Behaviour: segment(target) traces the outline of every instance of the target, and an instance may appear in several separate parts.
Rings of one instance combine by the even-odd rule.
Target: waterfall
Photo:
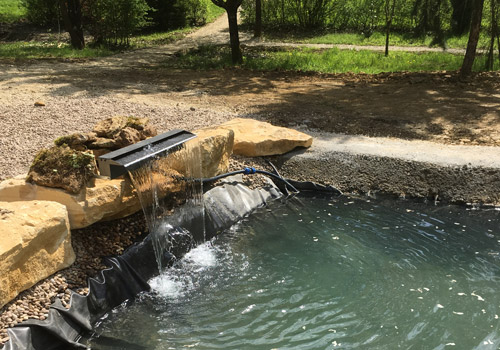
[[[201,154],[199,143],[195,140],[191,140],[182,145],[181,149],[166,154],[162,156],[154,156],[140,168],[128,172],[139,197],[152,240],[159,271],[163,271],[165,267],[165,255],[176,255],[177,251],[185,251],[187,247],[190,247],[205,240],[204,210],[202,182],[198,180],[202,178]],[[153,147],[147,146],[144,151],[154,153]]]

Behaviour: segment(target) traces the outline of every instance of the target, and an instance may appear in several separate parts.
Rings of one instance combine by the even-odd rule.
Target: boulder
[[[206,128],[197,130],[193,132],[197,137],[186,142],[183,149],[170,155],[166,161],[166,165],[175,171],[185,176],[201,178],[209,178],[227,172],[229,168],[229,158],[231,157],[234,141],[234,134],[232,130],[215,127],[213,128]],[[201,164],[201,169],[195,164]]]
[[[283,154],[292,150],[298,147],[310,147],[312,144],[312,137],[304,133],[288,128],[274,126],[268,123],[249,119],[237,118],[221,125],[220,128],[233,130],[234,134],[234,146],[233,150],[234,154],[253,157],[260,156],[265,156]]]
[[[130,127],[124,127],[118,134],[115,138],[118,148],[119,148],[134,144],[140,141],[141,141],[141,136],[140,131]]]
[[[36,155],[28,172],[27,181],[33,183],[49,187],[62,188],[67,191],[72,193],[76,193],[80,192],[94,175],[96,167],[94,155],[89,152],[78,151],[69,147],[65,143],[60,146],[55,146],[48,149],[43,149]]]
[[[229,159],[233,153],[234,137],[234,133],[232,130],[219,128],[206,128],[194,131],[197,136],[192,142],[197,142],[200,148],[203,178],[207,178],[228,172],[229,166]]]
[[[129,180],[123,179],[114,179],[112,180],[100,178],[95,179],[77,194],[71,194],[61,189],[40,186],[26,182],[23,175],[15,178],[6,180],[0,183],[0,201],[11,202],[20,201],[41,200],[57,202],[66,206],[70,223],[71,229],[75,229],[85,227],[102,220],[111,220],[125,217],[134,213],[141,209],[141,205]]]
[[[149,119],[147,118],[140,118],[128,116],[117,116],[100,121],[95,127],[93,131],[98,137],[110,138],[112,139],[119,135],[124,128],[129,127],[135,129],[139,131],[145,131],[145,137],[148,137],[156,135],[156,131],[149,126],[148,127]]]
[[[70,229],[68,219],[68,214],[65,206],[59,203],[43,201],[21,201],[12,203],[0,202],[0,231],[2,235],[0,242],[0,308],[15,297],[22,291],[29,288],[41,280],[46,278],[60,270],[68,267],[75,261],[75,254],[71,245]]]

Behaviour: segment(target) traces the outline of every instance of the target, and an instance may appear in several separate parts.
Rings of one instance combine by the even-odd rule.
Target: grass
[[[21,42],[9,42],[0,44],[0,58],[7,59],[33,59],[56,58],[66,58],[71,59],[100,57],[113,55],[117,52],[104,47],[92,47],[88,46],[83,50],[78,50],[72,49],[70,45],[55,39],[43,42],[39,41]],[[134,49],[158,45],[168,44],[177,41],[194,29],[192,28],[185,28],[164,32],[157,32],[146,34],[138,34],[130,38],[130,49]],[[14,18],[21,18],[24,13],[19,6],[19,0],[0,0],[0,16],[4,13],[14,20]],[[211,22],[225,11],[210,2],[208,8],[208,17],[207,21]],[[14,17],[13,12],[14,8],[22,12],[17,12],[20,17]],[[1,23],[3,17],[0,17]]]
[[[20,20],[26,16],[24,8],[20,5],[20,0],[0,0],[0,23],[12,23]]]
[[[273,50],[255,49],[245,50],[243,67],[258,70],[276,70],[333,73],[360,73],[375,74],[383,72],[392,72],[407,71],[411,72],[428,71],[454,71],[459,69],[463,60],[462,56],[443,53],[425,53],[393,52],[386,58],[383,53],[364,50],[360,51],[346,50],[340,50],[335,48],[326,50],[305,49],[287,50]],[[217,69],[231,66],[230,52],[228,47],[214,46],[208,46],[191,51],[168,62],[167,65],[183,68],[206,69]],[[476,62],[474,68],[478,72],[484,65],[484,58],[480,57]],[[499,70],[498,60],[496,61],[494,69]]]
[[[92,48],[88,47],[82,50],[73,49],[69,44],[57,42],[24,42],[2,43],[0,46],[0,58],[15,59],[29,59],[52,58],[69,58],[73,59],[78,58],[87,58],[108,56],[114,53],[106,48]]]
[[[318,44],[332,44],[339,45],[343,44],[352,45],[369,46],[367,45],[381,46],[385,46],[385,33],[381,32],[374,32],[371,36],[367,37],[363,34],[353,33],[288,33],[284,35],[278,32],[266,32],[266,39],[273,41],[279,41]],[[391,32],[390,43],[391,46],[422,46],[427,47],[431,45],[432,41],[432,36],[416,37],[408,34]],[[467,47],[468,35],[463,35],[458,37],[452,37],[448,38],[446,44],[448,48],[454,48],[463,49]],[[478,46],[480,48],[487,48],[489,40],[488,34],[483,30]]]
[[[225,13],[225,10],[222,8],[212,3],[212,1],[208,1],[207,18],[207,23],[213,22],[214,20],[224,13]]]
[[[146,34],[141,34],[130,37],[130,42],[131,48],[138,48],[157,45],[162,45],[171,43],[176,41],[184,37],[188,33],[193,30],[191,28],[185,28],[181,29],[163,32],[157,32]]]

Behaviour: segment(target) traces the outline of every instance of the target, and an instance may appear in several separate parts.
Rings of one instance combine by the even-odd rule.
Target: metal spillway
[[[173,130],[117,150],[101,156],[97,159],[100,174],[104,176],[108,176],[113,179],[139,167],[152,158],[158,156],[180,149],[185,142],[196,137],[193,133],[183,130]]]

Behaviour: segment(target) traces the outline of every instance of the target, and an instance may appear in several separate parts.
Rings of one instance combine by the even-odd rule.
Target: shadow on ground
[[[69,62],[64,69],[38,75],[31,73],[24,83],[33,84],[52,84],[51,94],[55,96],[99,95],[126,94],[146,103],[150,100],[188,103],[205,108],[232,107],[241,114],[268,120],[275,124],[286,126],[302,126],[327,132],[432,140],[447,143],[500,145],[500,77],[498,73],[482,73],[466,83],[457,80],[455,73],[387,73],[376,75],[365,75],[343,74],[330,75],[284,72],[263,72],[234,68],[201,71],[166,68],[160,64],[141,64],[141,52],[138,51],[132,68],[130,56],[123,60],[118,56],[101,65],[98,60],[90,64],[73,66]],[[165,59],[175,60],[175,54],[165,54]]]

